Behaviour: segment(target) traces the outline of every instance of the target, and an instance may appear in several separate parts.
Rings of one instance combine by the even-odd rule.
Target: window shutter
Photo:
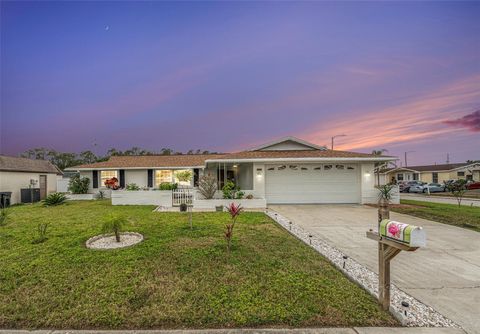
[[[147,183],[148,187],[153,187],[153,171],[152,169],[148,169],[147,172]]]
[[[93,172],[92,170],[92,179],[93,177],[92,183],[92,187],[96,189],[97,187],[98,189],[98,171],[94,170]]]
[[[125,170],[121,169],[120,171],[119,169],[119,186],[122,188],[126,187],[125,186]]]

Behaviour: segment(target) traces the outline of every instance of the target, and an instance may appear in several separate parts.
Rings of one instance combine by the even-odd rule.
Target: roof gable
[[[300,139],[295,137],[289,136],[290,137],[285,137],[272,142],[267,143],[250,149],[250,151],[288,151],[311,150],[325,150],[326,148]]]

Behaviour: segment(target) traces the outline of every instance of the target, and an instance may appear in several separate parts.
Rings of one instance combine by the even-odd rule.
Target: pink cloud
[[[477,110],[477,111],[454,120],[448,120],[444,121],[444,124],[446,124],[454,126],[467,128],[469,131],[476,132],[480,132],[480,110]]]

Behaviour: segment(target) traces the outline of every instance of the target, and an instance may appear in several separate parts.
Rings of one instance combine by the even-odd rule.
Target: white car
[[[445,192],[445,185],[444,185],[437,183],[431,183],[427,184],[426,183],[422,184],[419,184],[410,186],[409,191],[409,192],[418,193],[424,193],[431,192],[429,193],[440,192]]]

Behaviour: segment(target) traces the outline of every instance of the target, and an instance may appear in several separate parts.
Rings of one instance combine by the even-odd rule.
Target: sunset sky
[[[199,148],[226,152],[240,150],[284,136],[293,135],[321,145],[329,144],[331,135],[347,134],[337,140],[337,149],[369,152],[373,149],[388,149],[387,154],[402,157],[409,150],[409,164],[444,163],[449,152],[451,163],[480,158],[480,2],[221,2],[19,2],[1,2],[1,154],[15,155],[27,149],[41,146],[63,151],[93,150],[101,154],[110,148],[124,149],[136,146],[157,151],[164,147],[185,151]]]

